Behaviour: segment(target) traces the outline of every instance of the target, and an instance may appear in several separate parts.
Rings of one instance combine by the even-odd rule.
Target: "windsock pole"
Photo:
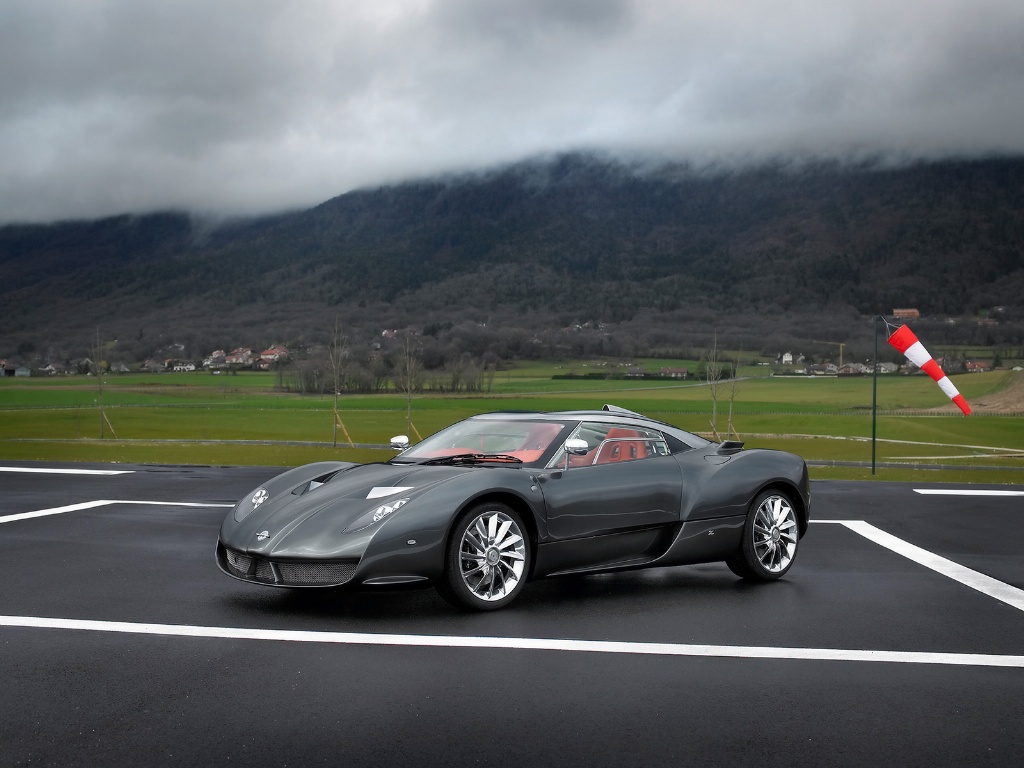
[[[877,388],[878,366],[878,321],[880,317],[876,316],[874,322],[874,351],[872,385],[872,423],[871,456],[871,473],[873,477],[876,472],[876,446],[877,424]]]

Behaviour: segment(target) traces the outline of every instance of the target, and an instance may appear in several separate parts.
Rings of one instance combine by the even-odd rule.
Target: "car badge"
[[[263,541],[267,539],[270,535],[268,530],[265,530],[258,533],[256,537],[258,541]]]
[[[260,506],[264,502],[269,498],[269,494],[266,490],[261,488],[254,495],[251,500],[253,504],[253,508],[254,510]]]

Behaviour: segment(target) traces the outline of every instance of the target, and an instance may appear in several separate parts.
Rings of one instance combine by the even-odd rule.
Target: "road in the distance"
[[[820,520],[857,521],[1007,587],[1009,601],[995,598],[871,540],[844,523],[814,522],[790,574],[779,583],[749,587],[718,565],[550,580],[530,584],[512,607],[494,614],[459,614],[430,590],[344,593],[262,589],[227,578],[216,569],[212,553],[225,507],[275,473],[275,469],[54,465],[63,469],[130,470],[127,474],[97,476],[0,471],[0,569],[7,578],[0,600],[0,659],[0,765],[235,765],[682,765],[1019,764],[1024,757],[1024,734],[1019,724],[1024,691],[1024,667],[986,665],[1024,655],[1024,612],[1012,600],[1024,587],[1024,496],[931,496],[903,483],[813,483],[813,515]],[[472,638],[537,640],[562,650],[458,647]],[[733,658],[729,648],[767,648],[767,658]],[[384,644],[353,643],[348,632],[385,636]],[[695,655],[648,654],[654,643]],[[881,652],[882,661],[852,661],[862,651]],[[237,631],[238,637],[204,637],[212,629]],[[435,647],[414,638],[453,638]],[[808,651],[834,651],[833,657],[806,658]]]

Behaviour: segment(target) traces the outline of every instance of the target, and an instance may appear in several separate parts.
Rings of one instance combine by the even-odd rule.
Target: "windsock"
[[[963,397],[908,326],[903,325],[888,338],[888,342],[922,370],[931,376],[943,391],[961,410],[966,415],[971,414],[971,408]]]

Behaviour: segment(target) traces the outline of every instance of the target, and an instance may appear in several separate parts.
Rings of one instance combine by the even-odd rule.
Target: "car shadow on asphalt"
[[[785,597],[793,600],[800,590],[790,578],[771,584],[754,584],[737,579],[724,565],[715,564],[612,573],[562,576],[530,582],[515,601],[500,611],[476,613],[449,606],[433,588],[369,588],[326,590],[263,590],[235,594],[225,598],[233,613],[241,612],[270,626],[328,631],[425,633],[430,634],[520,634],[546,631],[564,635],[567,624],[588,631],[603,625],[657,622],[673,614],[691,618],[709,611],[744,614],[752,607]]]

